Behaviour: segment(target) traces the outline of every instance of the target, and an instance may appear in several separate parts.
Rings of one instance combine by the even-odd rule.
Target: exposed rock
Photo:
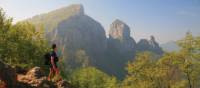
[[[56,82],[48,81],[47,78],[44,73],[41,69],[40,67],[35,67],[28,71],[25,75],[21,74],[18,74],[17,76],[15,69],[8,65],[3,63],[0,60],[0,88],[75,88],[66,81],[62,80],[63,81]]]
[[[33,68],[26,73],[28,74],[26,74],[29,78],[36,79],[40,78],[45,76],[45,74],[41,69],[40,67],[35,67]]]
[[[28,88],[26,87],[31,88],[36,88],[34,87],[39,88],[73,88],[68,82],[64,80],[57,82],[48,81],[47,78],[44,73],[41,69],[40,67],[36,67],[32,68],[32,69],[28,71],[26,75],[18,75],[18,80],[20,84],[17,86],[23,88]]]
[[[63,80],[58,82],[56,82],[48,81],[47,78],[44,73],[41,69],[40,67],[36,67],[32,68],[32,69],[28,71],[26,75],[18,75],[18,80],[20,84],[20,85],[17,86],[21,87],[25,87],[29,86],[31,88],[36,88],[34,87],[39,88],[73,88],[68,82]]]
[[[130,29],[128,25],[123,22],[119,20],[115,20],[110,26],[109,37],[107,40],[104,29],[101,25],[101,24],[85,14],[84,9],[82,5],[76,4],[78,5],[73,5],[59,9],[43,14],[34,17],[30,19],[28,19],[28,21],[36,25],[36,27],[41,27],[41,23],[47,31],[45,31],[47,39],[51,43],[55,43],[60,47],[64,46],[67,54],[66,57],[71,59],[66,59],[71,61],[69,61],[63,62],[66,64],[71,66],[69,67],[77,66],[77,64],[73,62],[77,59],[75,55],[78,50],[84,50],[89,59],[89,63],[104,71],[105,71],[112,75],[120,75],[123,73],[125,64],[131,59],[133,59],[135,55],[136,49],[138,45],[139,46],[138,50],[142,51],[145,50],[154,50],[156,51],[161,49],[156,46],[158,45],[152,37],[152,41],[146,41],[149,43],[146,43],[148,47],[149,48],[139,49],[144,47],[147,46],[139,43],[138,42],[137,46],[135,40],[130,36]],[[162,51],[157,51],[160,52]]]
[[[68,81],[63,80],[58,82],[57,82],[56,86],[57,84],[57,88],[75,88],[71,86],[72,85],[67,82]]]
[[[130,28],[127,26],[129,25],[127,25],[123,22],[117,19],[117,20],[114,21],[110,26],[109,36],[113,38],[114,39],[125,39],[130,37]]]
[[[133,54],[135,51],[136,43],[134,39],[130,36],[130,29],[128,25],[127,25],[123,22],[117,19],[117,20],[114,21],[111,25],[109,33],[108,46],[109,49],[113,49],[119,51],[121,53],[125,53],[129,52]]]
[[[141,52],[146,51],[151,51],[152,52],[160,55],[163,54],[163,50],[162,49],[159,45],[155,40],[154,36],[152,36],[151,35],[150,40],[145,39],[141,39],[137,44],[137,51]]]
[[[98,59],[100,59],[103,55],[106,49],[106,37],[104,28],[101,26],[102,25],[90,17],[85,14],[84,13],[84,9],[82,5],[76,4],[75,5],[71,5],[67,7],[62,8],[37,16],[34,17],[30,19],[27,20],[37,26],[40,26],[40,24],[44,25],[44,26],[46,30],[46,34],[47,38],[50,42],[51,43],[55,43],[59,46],[64,46],[67,51],[68,49],[68,53],[70,53],[68,57],[72,58],[73,61],[75,59],[73,55],[74,54],[79,50],[82,49],[86,51],[86,53],[89,57],[92,64],[98,64]]]
[[[26,73],[26,75],[18,75],[18,81],[25,84],[28,84],[32,87],[38,87],[43,88],[41,87],[48,88],[55,88],[56,87],[52,82],[48,81],[47,80],[47,79],[44,74],[41,70],[40,67],[35,67],[33,68]]]
[[[104,63],[102,67],[104,68],[106,72],[112,75],[114,75],[121,79],[125,76],[125,71],[124,69],[125,65],[129,60],[134,58],[135,50],[136,46],[136,42],[135,41],[130,35],[130,29],[128,25],[123,22],[119,20],[115,20],[110,26],[108,42],[107,53],[107,57],[108,58],[104,59]]]
[[[73,50],[75,51],[79,49],[84,49],[89,56],[94,56],[89,58],[95,59],[93,58],[98,58],[97,56],[101,55],[105,50],[106,48],[106,39],[105,32],[103,28],[100,23],[97,22],[91,18],[85,15],[77,15],[59,23],[59,24],[56,30],[57,30],[57,34],[58,33],[56,37],[57,40],[62,40],[62,45],[65,44],[65,47],[70,50],[73,51]]]

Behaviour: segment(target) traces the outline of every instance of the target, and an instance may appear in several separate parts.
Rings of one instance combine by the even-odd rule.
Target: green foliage
[[[157,74],[156,76],[157,71],[157,67],[153,59],[153,58],[152,54],[148,52],[146,52],[138,54],[135,60],[136,61],[130,62],[129,62],[127,67],[128,73],[128,74],[122,85],[123,85],[124,88],[139,88],[137,87],[142,88],[156,88],[156,82]]]
[[[182,48],[181,52],[180,53],[183,57],[182,59],[184,60],[180,65],[182,72],[183,70],[184,76],[185,78],[186,76],[186,80],[187,78],[189,88],[196,88],[200,86],[199,81],[200,83],[200,78],[199,73],[200,75],[200,70],[197,68],[200,68],[200,64],[199,60],[200,56],[199,57],[200,53],[200,49],[199,44],[200,44],[199,41],[200,43],[199,37],[193,37],[191,33],[189,31],[186,35],[186,37],[182,40],[181,40],[178,42],[179,44]]]
[[[188,32],[183,40],[180,40],[178,43],[182,49],[178,52],[167,53],[160,58],[161,59],[156,59],[149,53],[141,53],[137,56],[133,62],[129,62],[127,68],[128,74],[124,81],[122,82],[121,87],[124,88],[199,88],[200,86],[200,69],[199,71],[200,65],[199,59],[200,57],[200,49],[199,47],[200,41],[199,37],[193,37],[191,33]]]
[[[72,84],[79,88],[117,88],[116,84],[117,82],[117,81],[115,77],[111,77],[97,69],[93,67],[85,67],[87,68],[82,68],[78,69],[72,73],[71,78],[71,80]]]
[[[48,47],[46,42],[44,38],[43,29],[41,28],[37,29],[31,24],[27,22],[20,22],[13,25],[11,19],[7,19],[3,11],[0,11],[0,52],[0,56],[1,60],[5,62],[14,66],[27,67],[31,67],[36,65],[39,66],[43,64],[43,57],[44,53],[48,50],[47,46]]]
[[[80,65],[77,67],[85,67],[89,66],[89,55],[88,57],[85,51],[81,49],[82,50],[78,50],[75,55],[76,61],[74,61],[78,64]]]

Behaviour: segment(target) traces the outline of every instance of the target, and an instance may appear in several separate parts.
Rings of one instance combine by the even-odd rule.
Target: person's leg
[[[60,72],[58,68],[57,67],[55,73],[57,78],[55,79],[57,79],[56,82],[62,81],[62,76],[61,78]]]
[[[58,79],[57,81],[61,81],[62,79],[61,74],[60,76],[60,72],[58,68],[57,64],[55,64],[56,68],[55,73],[57,75]]]
[[[56,66],[55,72],[57,76],[59,73],[58,67],[56,62],[55,64],[55,68]]]
[[[53,73],[53,69],[51,67],[50,70],[48,77],[49,82],[50,81]]]

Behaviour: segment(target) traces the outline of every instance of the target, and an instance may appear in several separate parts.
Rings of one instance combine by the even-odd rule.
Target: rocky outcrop
[[[20,74],[18,76],[18,83],[19,81],[18,87],[23,88],[28,88],[26,87],[31,88],[73,88],[68,82],[63,80],[58,82],[56,82],[48,81],[47,78],[44,73],[41,69],[40,67],[35,67],[31,69],[24,75]]]
[[[155,53],[159,55],[162,55],[163,54],[163,50],[162,49],[156,41],[153,35],[152,37],[151,35],[150,40],[145,39],[141,39],[137,44],[137,51],[141,52],[145,51],[149,51]]]
[[[47,78],[44,73],[41,69],[40,67],[35,67],[31,69],[25,74],[17,74],[15,70],[15,69],[8,65],[3,63],[0,60],[0,72],[1,70],[0,77],[0,88],[74,88],[71,84],[64,80],[57,82],[48,81]]]
[[[120,80],[121,79],[124,77],[125,73],[124,67],[125,67],[127,62],[132,59],[134,58],[135,50],[136,46],[136,42],[135,41],[130,35],[130,29],[128,25],[123,22],[119,20],[115,20],[110,26],[108,42],[107,43],[107,48],[106,57],[103,61],[102,60],[103,64],[102,66],[105,71],[110,74],[113,75],[117,76]]]
[[[46,78],[44,73],[41,71],[40,67],[36,67],[34,68],[33,68],[24,75],[20,75],[19,73],[18,77],[18,81],[25,84],[25,83],[28,84],[33,87],[43,87],[48,86],[48,88],[51,88],[56,86],[52,84],[54,83],[50,83],[50,81],[45,80],[48,78]]]
[[[126,53],[128,52],[133,54],[135,51],[136,43],[134,39],[130,36],[130,29],[128,25],[127,25],[123,22],[117,19],[118,20],[116,20],[111,24],[109,33],[108,46],[109,49],[113,49],[119,51],[121,53]]]

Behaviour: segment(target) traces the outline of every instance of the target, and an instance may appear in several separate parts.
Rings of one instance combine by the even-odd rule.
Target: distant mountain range
[[[81,59],[75,55],[79,54],[78,55],[80,54],[79,50],[84,51],[86,55],[82,55],[82,57],[84,56],[88,56],[90,65],[92,65],[112,75],[114,75],[118,77],[119,78],[123,78],[123,77],[125,73],[124,67],[126,66],[127,62],[134,59],[136,52],[150,51],[156,54],[161,55],[163,54],[163,51],[152,35],[149,40],[145,39],[141,39],[137,44],[135,41],[130,35],[130,29],[128,25],[122,21],[118,19],[117,19],[111,23],[109,32],[109,36],[107,39],[105,31],[101,24],[95,20],[84,13],[84,9],[82,5],[77,4],[61,8],[50,12],[35,16],[31,18],[26,20],[32,23],[37,27],[39,27],[44,26],[45,30],[46,37],[50,43],[55,43],[59,45],[60,46],[64,46],[65,48],[65,53],[67,53],[68,54],[64,56],[67,58],[65,63],[71,65],[71,67],[76,67],[77,63],[77,59]],[[81,62],[86,62],[82,60],[81,60]]]
[[[170,52],[175,51],[179,51],[180,49],[180,48],[175,41],[170,41],[166,43],[160,45],[163,49],[165,51]]]

